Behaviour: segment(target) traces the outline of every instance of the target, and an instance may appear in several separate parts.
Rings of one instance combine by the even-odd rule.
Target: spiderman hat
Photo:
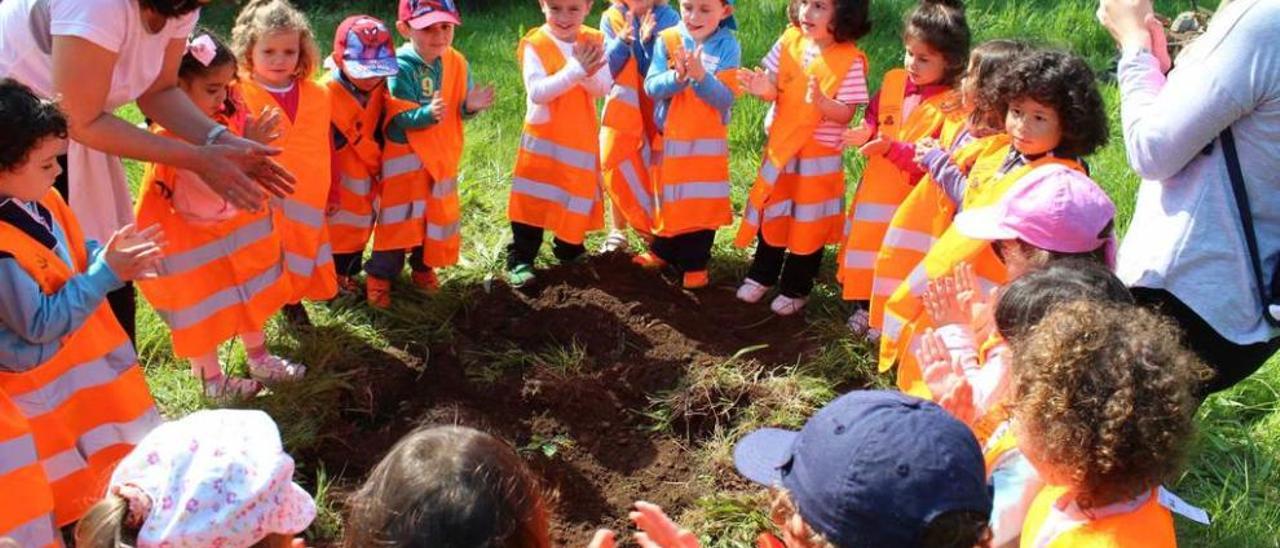
[[[378,19],[367,15],[355,15],[345,19],[339,26],[335,36],[333,60],[349,77],[359,79],[396,76],[398,69],[391,32],[385,23]]]

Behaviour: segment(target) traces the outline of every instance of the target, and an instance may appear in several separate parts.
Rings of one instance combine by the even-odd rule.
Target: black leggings
[[[126,283],[122,288],[107,293],[107,301],[117,320],[130,338],[131,342],[136,343],[136,292],[132,283]],[[72,200],[69,194],[68,167],[66,155],[61,155],[57,159],[62,171],[59,176],[55,179],[54,188],[58,190],[68,203]],[[104,246],[108,242],[99,242]]]
[[[765,286],[779,285],[780,294],[794,298],[807,297],[813,289],[815,280],[821,269],[825,248],[821,248],[810,254],[801,255],[790,252],[784,247],[777,247],[767,244],[762,235],[758,235],[756,253],[748,272],[747,277]]]
[[[1201,397],[1230,388],[1256,372],[1280,347],[1280,338],[1247,345],[1238,345],[1224,338],[1192,309],[1167,290],[1135,287],[1130,289],[1137,303],[1143,306],[1160,312],[1177,323],[1183,332],[1186,345],[1214,370],[1214,376],[1201,387],[1200,393]]]

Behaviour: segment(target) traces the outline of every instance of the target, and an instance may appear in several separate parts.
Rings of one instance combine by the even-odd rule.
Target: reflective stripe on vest
[[[621,70],[615,75],[613,87],[606,97],[602,112],[600,138],[600,163],[603,185],[616,212],[621,212],[628,226],[642,234],[652,233],[655,209],[650,170],[658,163],[651,153],[657,133],[652,116],[653,108],[652,102],[643,92],[644,75],[640,74],[637,60],[630,55]],[[603,15],[603,23],[611,27],[616,36],[628,30],[626,18],[617,7],[611,7]]]
[[[35,441],[29,422],[7,396],[0,392],[0,492],[8,494],[0,503],[0,538],[9,538],[17,541],[19,546],[61,546],[53,514],[54,503],[53,496],[39,459]]]
[[[326,87],[306,79],[298,79],[294,84],[300,87],[298,109],[294,119],[282,115],[279,130],[281,137],[269,144],[283,150],[275,160],[297,178],[294,192],[286,198],[277,201],[277,229],[286,257],[287,282],[290,289],[289,302],[298,302],[305,299],[326,301],[337,293],[336,273],[332,267],[332,255],[325,256],[320,251],[332,249],[325,213],[332,181],[331,162],[326,160],[331,154],[331,100]],[[266,89],[249,78],[241,78],[239,83],[246,106],[253,113],[268,107],[277,108],[278,102]]]
[[[111,470],[140,437],[160,422],[143,376],[133,359],[133,347],[104,302],[75,331],[65,334],[61,348],[49,360],[21,373],[0,373],[0,393],[8,396],[11,406],[5,417],[20,415],[27,422],[54,505],[55,525],[61,526],[76,521],[102,494]],[[65,247],[72,259],[71,265],[20,228],[0,222],[0,250],[9,254],[38,284],[46,296],[59,291],[70,278],[86,271],[88,257],[83,236],[64,201],[52,189],[41,201],[65,236]],[[0,483],[11,479],[12,473],[0,477]],[[116,424],[130,425],[127,429],[112,428]],[[51,469],[58,473],[51,478],[45,471]],[[39,497],[38,488],[31,496]]]
[[[544,107],[549,110],[548,122],[536,124],[525,122],[517,155],[508,207],[508,216],[511,221],[548,230],[566,243],[581,244],[587,231],[603,228],[603,211],[601,203],[601,173],[599,167],[599,127],[594,100],[582,85],[576,85]],[[545,26],[530,30],[518,44],[517,59],[522,64],[526,47],[531,48],[550,77],[567,67],[567,61]],[[578,35],[579,42],[603,43],[603,33],[584,27]]]
[[[379,143],[378,134],[386,116],[387,86],[379,86],[367,94],[363,103],[340,81],[336,71],[330,72],[326,84],[329,93],[332,125],[344,138],[345,145],[333,151],[334,166],[340,183],[337,193],[336,211],[328,216],[330,239],[335,252],[345,254],[363,252],[372,236],[373,222],[373,203],[383,168],[383,146]]]
[[[735,238],[735,246],[749,246],[758,236],[771,245],[786,248],[795,254],[811,254],[826,245],[839,242],[842,235],[841,214],[832,216],[824,215],[837,198],[842,200],[846,193],[841,152],[817,142],[813,135],[822,119],[821,111],[806,100],[809,79],[816,78],[824,93],[833,97],[854,62],[867,67],[866,56],[851,42],[839,43],[826,48],[806,66],[804,57],[809,42],[798,27],[792,26],[785,31],[779,41],[781,50],[778,71],[778,94],[774,108],[774,115],[760,169],[749,193],[742,223]],[[787,216],[772,218],[769,214],[773,205],[790,201],[796,204],[789,210],[796,212],[822,212],[813,219],[804,219]]]

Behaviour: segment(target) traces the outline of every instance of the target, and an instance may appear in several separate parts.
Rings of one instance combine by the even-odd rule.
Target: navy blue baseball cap
[[[939,516],[956,510],[990,515],[992,504],[981,450],[970,429],[932,402],[890,391],[856,391],[838,398],[818,411],[799,432],[769,428],[754,431],[739,441],[734,450],[735,465],[741,474],[759,484],[786,488],[803,520],[826,540],[842,548],[893,546],[918,546],[928,524]]]

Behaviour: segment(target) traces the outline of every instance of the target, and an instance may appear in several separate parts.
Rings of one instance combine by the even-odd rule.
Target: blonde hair
[[[232,48],[240,60],[243,69],[249,72],[253,71],[253,62],[252,51],[258,41],[267,34],[279,32],[297,32],[299,36],[299,54],[298,65],[294,74],[295,78],[310,78],[312,73],[320,64],[320,52],[312,29],[304,14],[293,6],[288,0],[250,0],[238,14],[232,33]]]
[[[126,531],[124,523],[128,510],[128,503],[122,496],[110,494],[102,500],[90,508],[77,524],[75,530],[76,546],[84,548],[112,548],[133,543],[131,538],[137,531]]]
[[[789,491],[780,487],[770,487],[769,492],[769,514],[772,521],[776,526],[783,530],[791,526],[791,521],[798,513],[794,503],[791,498]],[[804,543],[807,548],[836,548],[819,533],[812,531],[801,515],[799,526],[801,530],[792,531],[794,537],[798,537]]]

